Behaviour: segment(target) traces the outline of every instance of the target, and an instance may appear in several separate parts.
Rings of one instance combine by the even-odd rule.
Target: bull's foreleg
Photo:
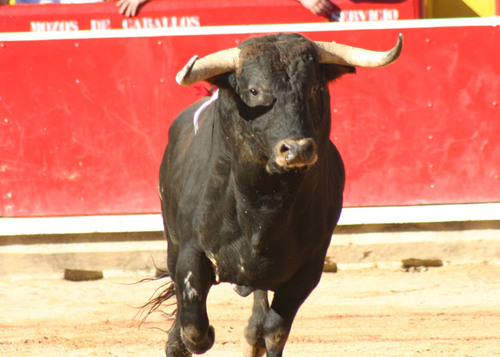
[[[292,326],[293,321],[299,308],[320,280],[324,260],[313,263],[303,269],[275,292],[271,307],[266,315],[263,328],[267,357],[281,357]]]
[[[243,347],[244,357],[262,357],[265,353],[265,343],[263,330],[263,326],[269,307],[267,291],[263,290],[256,290],[253,295],[253,303],[252,314],[245,329],[244,334],[245,339]]]
[[[211,263],[200,250],[193,246],[188,245],[181,248],[178,256],[175,272],[175,276],[177,292],[177,318],[176,323],[180,330],[178,334],[186,347],[191,352],[197,354],[202,354],[211,348],[214,342],[214,328],[209,323],[206,307],[206,301],[209,290],[214,281],[214,276]],[[179,343],[174,339],[171,343]]]

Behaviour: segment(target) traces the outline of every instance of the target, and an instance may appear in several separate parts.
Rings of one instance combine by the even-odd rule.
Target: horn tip
[[[402,46],[404,37],[403,34],[404,33],[399,33],[398,38],[397,45]]]
[[[176,78],[176,82],[180,85],[188,85],[192,83],[189,80],[189,75],[194,65],[198,58],[198,55],[196,55],[191,58],[183,68],[177,73]]]
[[[398,59],[401,53],[403,45],[403,34],[401,33],[399,33],[397,42],[393,49],[390,51],[390,55],[391,59],[389,63],[386,64],[390,64],[393,62],[397,59]]]

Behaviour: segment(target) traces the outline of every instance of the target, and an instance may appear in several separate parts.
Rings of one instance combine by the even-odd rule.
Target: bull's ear
[[[321,65],[322,69],[324,78],[326,78],[327,81],[331,81],[342,76],[346,74],[355,73],[356,71],[355,67],[338,65],[336,64],[323,64]]]
[[[228,86],[229,84],[229,78],[231,74],[231,72],[222,74],[209,78],[205,79],[206,82],[210,82],[209,83],[218,87],[224,88]]]

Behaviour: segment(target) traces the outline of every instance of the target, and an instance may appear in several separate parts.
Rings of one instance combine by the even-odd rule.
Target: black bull
[[[232,283],[239,294],[245,296],[253,292],[254,300],[253,310],[244,334],[247,345],[243,348],[246,356],[281,356],[295,316],[301,305],[320,280],[326,252],[341,211],[344,182],[344,169],[340,155],[330,140],[330,101],[328,82],[344,74],[354,72],[355,66],[378,67],[394,62],[401,50],[401,38],[391,51],[375,52],[329,43],[315,43],[297,34],[280,34],[246,40],[236,49],[227,50],[201,59],[193,58],[179,74],[177,79],[183,85],[206,79],[218,87],[218,98],[209,102],[204,99],[192,105],[180,114],[169,130],[169,142],[161,165],[159,188],[166,236],[168,243],[168,270],[173,283],[154,302],[154,307],[175,294],[177,301],[175,323],[170,331],[166,349],[167,356],[187,356],[206,352],[214,343],[214,329],[209,323],[206,308],[206,300],[211,286],[223,282]],[[274,291],[272,302],[268,302],[267,290]]]

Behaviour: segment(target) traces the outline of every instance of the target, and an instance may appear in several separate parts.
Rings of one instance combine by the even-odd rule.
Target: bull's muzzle
[[[298,139],[293,139],[289,138],[281,141],[277,144],[274,150],[274,154],[277,165],[285,169],[300,168],[310,166],[315,164],[318,158],[316,144],[314,140],[310,138]]]

